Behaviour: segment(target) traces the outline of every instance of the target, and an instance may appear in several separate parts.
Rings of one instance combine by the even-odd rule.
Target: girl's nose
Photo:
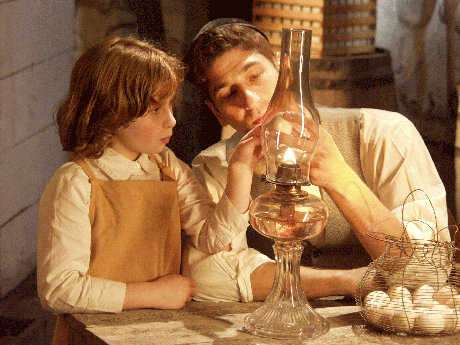
[[[165,119],[164,125],[166,128],[170,127],[174,127],[176,124],[176,120],[174,116],[172,107],[170,107],[169,106],[167,115]]]

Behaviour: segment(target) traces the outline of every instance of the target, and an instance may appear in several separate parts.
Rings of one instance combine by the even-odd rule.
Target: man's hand
[[[317,186],[322,187],[327,191],[334,188],[339,184],[343,183],[354,174],[350,167],[346,163],[343,157],[330,134],[320,126],[318,145],[310,163],[310,179],[313,184]]]

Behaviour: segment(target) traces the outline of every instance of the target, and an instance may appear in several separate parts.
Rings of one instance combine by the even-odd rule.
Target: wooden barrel
[[[326,56],[319,58],[312,58],[310,62],[310,82],[313,98],[316,103],[332,107],[361,108],[374,108],[393,111],[398,111],[397,99],[390,55],[388,51],[381,49],[377,49],[375,53],[344,56]]]

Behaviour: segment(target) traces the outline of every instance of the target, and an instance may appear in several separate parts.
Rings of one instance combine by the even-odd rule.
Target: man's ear
[[[216,108],[214,104],[211,100],[204,100],[205,104],[209,107],[213,114],[214,114],[221,125],[223,127],[227,126],[228,124],[223,118],[223,117],[220,113]]]
[[[280,68],[280,62],[281,56],[281,52],[276,52],[275,55],[274,59],[274,63],[277,69],[279,70]]]

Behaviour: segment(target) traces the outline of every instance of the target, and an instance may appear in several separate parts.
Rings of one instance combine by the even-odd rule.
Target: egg
[[[443,285],[447,282],[452,266],[450,263],[445,261],[446,260],[445,255],[442,255],[442,259],[434,253],[430,253],[427,257],[419,258],[419,265],[418,269],[416,273],[417,278],[415,280],[419,281],[421,285],[427,284],[437,288]]]
[[[453,309],[450,308],[443,304],[440,304],[432,308],[443,316],[445,324],[444,329],[445,332],[457,332],[460,328],[460,320],[459,320],[457,312]]]
[[[372,323],[378,325],[383,312],[386,307],[388,303],[380,301],[376,299],[368,298],[365,303],[364,306],[364,312],[367,320]]]
[[[411,311],[413,312],[415,317],[414,328],[420,329],[419,328],[417,324],[418,316],[422,314],[426,309],[427,311],[427,308],[415,308]]]
[[[397,310],[409,310],[413,309],[413,304],[410,299],[402,297],[401,297],[393,299],[388,305],[388,308],[396,311]]]
[[[413,294],[413,300],[414,300],[421,298],[433,298],[435,291],[433,287],[429,285],[424,285],[415,290],[415,291]]]
[[[439,305],[439,303],[435,300],[431,298],[419,298],[415,300],[414,299],[413,304],[414,308],[426,308],[430,309],[434,307],[432,306]]]
[[[392,319],[395,313],[395,310],[387,306],[385,307],[384,307],[380,310],[378,322],[375,324],[381,328],[385,329],[389,329],[392,327],[391,322]]]
[[[391,300],[402,297],[412,300],[412,296],[409,290],[406,288],[400,285],[392,285],[387,291],[387,293]]]
[[[447,301],[454,296],[458,294],[456,290],[453,286],[449,284],[446,284],[443,286],[433,294],[433,298],[441,304],[446,304]]]
[[[415,320],[415,315],[412,310],[396,310],[391,318],[391,325],[393,329],[399,332],[409,332],[413,328]]]
[[[371,292],[367,295],[366,296],[364,300],[364,304],[365,304],[370,301],[376,301],[380,302],[384,304],[388,304],[391,301],[389,296],[388,295],[388,294],[383,291],[379,291],[377,290]]]
[[[394,307],[388,308],[390,302],[390,298],[384,291],[380,291],[376,290],[371,292],[365,297],[364,302],[364,310],[367,321],[381,328],[385,329],[389,329],[391,326],[391,319],[394,313]]]
[[[443,316],[439,312],[430,309],[426,309],[421,313],[417,315],[415,322],[417,326],[423,333],[427,333],[434,334],[443,331],[445,326],[445,322]]]
[[[422,313],[426,310],[428,309],[426,308],[419,308],[415,307],[411,310],[414,312],[415,316],[416,319],[421,313]]]

